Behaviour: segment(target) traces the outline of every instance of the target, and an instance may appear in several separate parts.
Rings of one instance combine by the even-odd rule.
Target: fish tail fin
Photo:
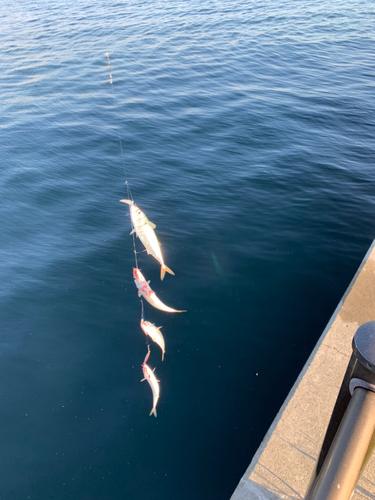
[[[150,417],[153,413],[156,418],[157,416],[156,408],[153,408],[150,413],[149,415]]]
[[[172,275],[176,275],[175,274],[169,267],[164,264],[165,265],[161,266],[161,280],[163,280],[165,276],[165,272],[167,272]]]

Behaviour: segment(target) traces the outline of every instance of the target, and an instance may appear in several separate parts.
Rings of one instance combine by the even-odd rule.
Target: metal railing
[[[350,499],[358,479],[371,455],[375,445],[375,321],[371,321],[360,326],[353,337],[353,351],[336,401],[313,476],[307,493],[306,500],[345,500]]]

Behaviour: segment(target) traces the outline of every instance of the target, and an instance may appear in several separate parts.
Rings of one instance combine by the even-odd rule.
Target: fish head
[[[132,221],[135,227],[140,227],[147,223],[147,219],[144,213],[140,210],[138,206],[133,203],[130,206],[130,212]]]
[[[137,268],[133,268],[133,277],[135,281],[141,284],[145,279],[142,274],[141,271]]]
[[[149,374],[153,372],[152,371],[148,365],[147,365],[145,361],[142,366],[143,373],[146,380],[151,380],[151,375]]]
[[[144,277],[139,268],[133,268],[133,277],[136,282],[139,283],[140,286],[147,284],[146,281],[145,277]]]
[[[146,333],[147,327],[149,322],[148,321],[144,321],[143,317],[140,322],[140,325],[143,331]]]

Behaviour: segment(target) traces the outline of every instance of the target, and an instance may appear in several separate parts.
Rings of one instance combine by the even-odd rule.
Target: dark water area
[[[264,2],[180,1],[40,2],[5,0],[0,8],[1,169],[0,184],[1,235],[0,244],[0,413],[1,499],[50,499],[224,500],[229,499],[375,236],[375,139],[374,96],[375,6],[371,1]],[[144,253],[138,253],[139,266],[162,302],[188,313],[169,315],[145,305],[145,318],[162,326],[167,348],[163,363],[159,347],[152,345],[150,364],[161,383],[157,419],[149,416],[153,401],[148,383],[140,383],[147,341],[139,325],[141,309],[132,277],[134,258],[127,207],[118,201],[126,196],[126,177],[135,201],[156,225],[166,263],[177,275],[160,281],[158,263]],[[108,78],[106,51],[111,57],[113,93]]]

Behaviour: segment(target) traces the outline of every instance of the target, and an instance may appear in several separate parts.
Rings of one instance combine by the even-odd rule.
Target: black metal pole
[[[354,392],[331,447],[328,453],[316,482],[308,498],[312,500],[346,500],[350,498],[359,477],[375,428],[375,393],[359,387]]]
[[[329,484],[337,484],[334,488],[336,495],[340,492],[339,484],[343,484],[341,475],[338,483],[333,477],[333,469],[329,465],[340,449],[339,456],[347,446],[356,454],[355,465],[345,471],[350,475],[353,470],[355,476],[354,488],[359,474],[363,467],[363,463],[369,456],[368,450],[373,441],[374,428],[372,430],[372,421],[368,414],[363,410],[375,402],[375,320],[359,327],[353,339],[353,352],[348,365],[325,436],[322,447],[306,498],[312,500],[327,498],[338,499],[350,498],[351,493],[347,496],[316,496],[320,491],[327,495],[330,490]],[[353,431],[361,442],[357,449],[350,436]],[[367,427],[362,434],[356,427],[356,422],[361,422],[361,427]],[[360,413],[368,415],[364,422]],[[336,463],[336,474],[340,468]],[[375,403],[374,405],[374,419],[375,417]],[[358,467],[358,473],[354,472]],[[362,457],[363,448],[365,450]],[[366,404],[362,401],[363,397]]]

